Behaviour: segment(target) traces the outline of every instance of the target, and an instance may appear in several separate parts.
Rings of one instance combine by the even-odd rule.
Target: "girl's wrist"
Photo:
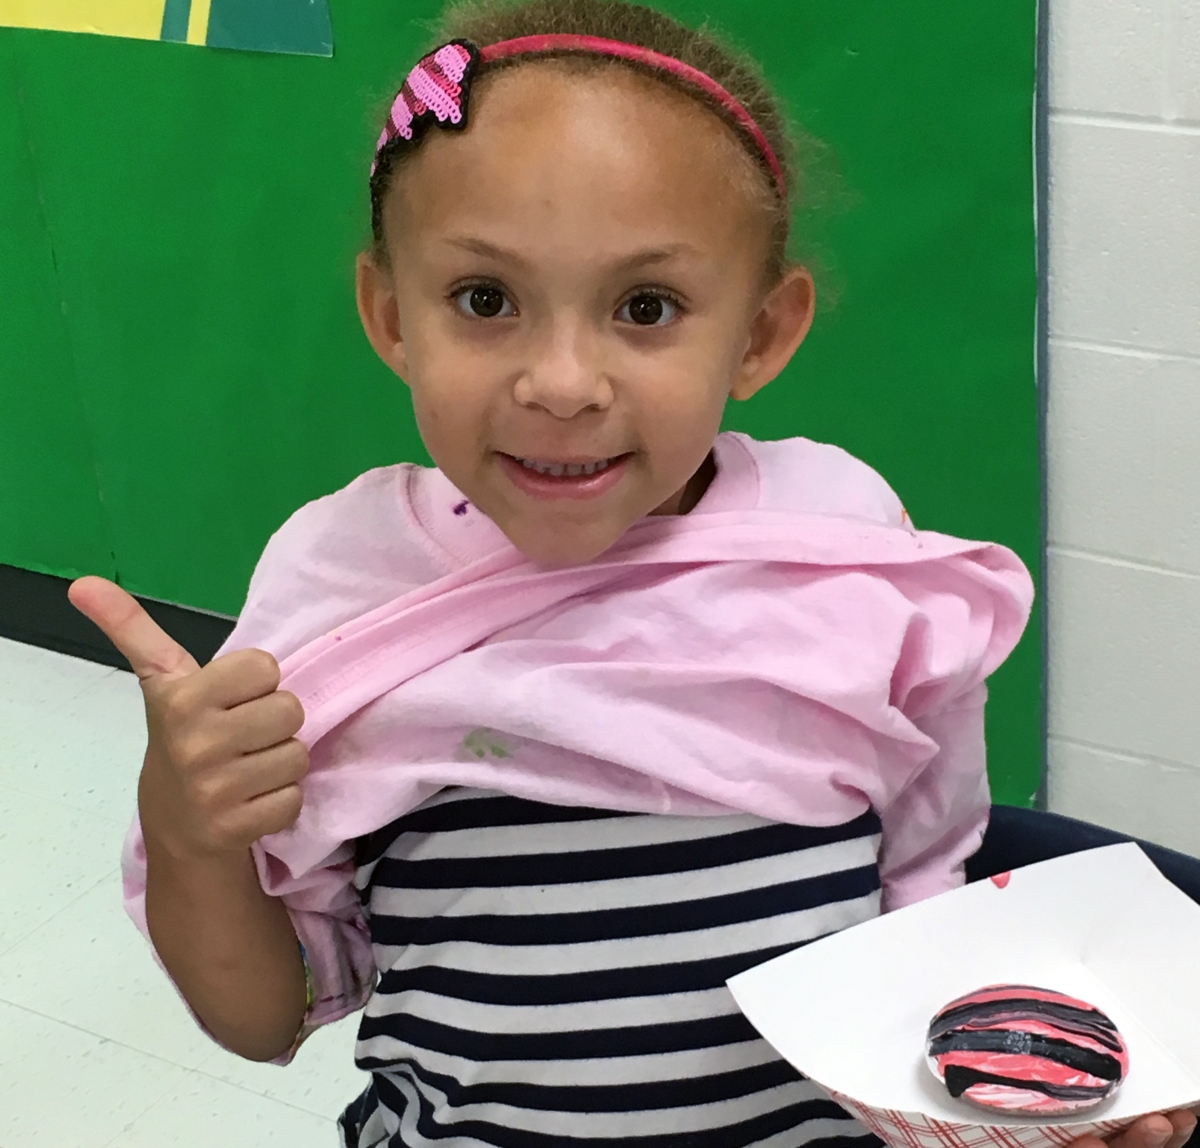
[[[226,894],[233,890],[243,890],[249,886],[261,888],[251,850],[247,848],[224,854],[193,855],[180,850],[158,837],[142,830],[147,859],[147,875],[153,874],[154,878],[168,880],[172,886],[201,894],[206,893]]]

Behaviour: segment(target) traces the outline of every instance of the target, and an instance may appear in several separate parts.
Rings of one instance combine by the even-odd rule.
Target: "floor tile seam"
[[[0,780],[0,791],[6,790],[22,797],[49,803],[71,812],[99,818],[114,828],[123,830],[128,828],[128,822],[120,821],[94,809],[70,803],[59,798],[49,797],[18,784],[14,785],[10,779]],[[130,815],[131,820],[136,804],[136,792],[131,794]]]
[[[40,710],[42,716],[57,714],[67,705],[81,697],[86,693],[111,677],[112,673],[117,671],[110,669],[106,672],[94,677],[77,691],[69,691],[65,697],[60,693],[55,695],[55,701],[47,705],[41,705],[30,707]],[[3,663],[3,655],[0,651],[0,663]],[[70,657],[67,655],[56,655],[60,657]],[[19,645],[26,645],[26,643],[15,643]],[[50,654],[54,651],[45,651]],[[70,659],[74,661],[79,659]]]
[[[205,1067],[210,1064],[224,1052],[237,1056],[223,1046],[213,1042],[212,1052],[191,1070],[197,1074],[237,1087],[256,1095],[267,1096],[267,1094],[259,1092],[252,1088],[232,1082]],[[303,1112],[325,1118],[328,1114],[272,1096],[267,1097]],[[363,1085],[364,1089],[370,1081],[370,1073],[364,1071],[360,1073],[364,1080]],[[273,1066],[286,1070],[286,1066]],[[354,1098],[349,1097],[347,1103]]]
[[[108,1141],[98,1148],[113,1148],[121,1143],[122,1139],[133,1129],[135,1125],[150,1113],[156,1106],[176,1093],[186,1083],[186,1079],[168,1085],[164,1091],[152,1099],[136,1116],[126,1121],[122,1128]],[[132,1049],[132,1051],[141,1052],[175,1068],[178,1068],[186,1074],[191,1074],[191,1070],[160,1057],[156,1057],[139,1049]],[[125,1048],[129,1046],[117,1041],[111,1041]]]
[[[0,998],[0,1002],[30,1015],[81,1034],[151,1059],[186,1073],[196,1071],[188,1066],[120,1039],[97,1032],[92,1029],[49,1014],[27,1005]]]
[[[4,635],[0,635],[0,652],[4,649],[6,643],[19,647],[24,651],[35,650],[51,659],[74,664],[78,663],[85,669],[93,670],[100,676],[107,676],[108,672],[119,668],[96,662],[91,659],[47,648],[36,643],[24,641]]]
[[[308,1115],[335,1122],[338,1117],[330,1117],[328,1113],[315,1110],[283,1099],[279,1097],[233,1081],[196,1067],[185,1069],[189,1074],[202,1077],[226,1086],[233,1088],[260,1099],[269,1101]],[[346,1101],[347,1105],[355,1097],[349,1097]],[[209,1058],[202,1062],[207,1063]]]
[[[120,875],[120,865],[108,870],[98,879],[84,889],[59,909],[33,927],[31,931],[21,936],[17,941],[0,948],[0,961],[5,958],[19,947],[23,945],[85,897],[94,891],[107,880]],[[5,1000],[2,987],[0,987],[0,1000]]]
[[[61,701],[54,704],[40,715],[44,717],[44,713],[57,714],[66,706],[77,702],[87,694],[98,689],[113,679],[114,675],[122,673],[119,669],[111,667],[96,667],[104,671],[90,680],[77,692],[73,692]],[[0,654],[0,663],[2,663],[2,654]],[[33,709],[42,709],[34,705]],[[58,655],[64,657],[68,655]]]

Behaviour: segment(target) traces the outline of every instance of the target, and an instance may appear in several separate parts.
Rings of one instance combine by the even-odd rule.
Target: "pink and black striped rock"
[[[936,1014],[929,1026],[927,1045],[928,1063],[952,1095],[989,1109],[1014,1113],[1052,1116],[1077,1112],[1095,1106],[1113,1094],[1127,1075],[1129,1062],[1126,1044],[1112,1020],[1096,1007],[1061,993],[1025,985],[992,985],[953,1000]]]

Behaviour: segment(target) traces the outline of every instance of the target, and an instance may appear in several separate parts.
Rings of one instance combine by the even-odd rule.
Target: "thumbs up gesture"
[[[161,629],[133,597],[109,580],[89,575],[72,582],[67,594],[71,603],[101,629],[128,660],[140,681],[146,709],[148,744],[138,787],[138,808],[145,841],[181,861],[213,859],[244,852],[258,838],[294,825],[303,804],[299,783],[310,766],[307,748],[294,737],[304,723],[304,709],[295,694],[279,690],[280,669],[271,653],[253,648],[227,653],[201,668],[190,654]]]

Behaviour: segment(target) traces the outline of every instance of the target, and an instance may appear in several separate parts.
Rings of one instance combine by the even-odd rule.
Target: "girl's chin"
[[[604,523],[575,524],[568,521],[552,523],[514,523],[511,528],[502,528],[512,544],[534,563],[550,566],[569,566],[585,564],[601,556],[618,541],[632,524]]]

